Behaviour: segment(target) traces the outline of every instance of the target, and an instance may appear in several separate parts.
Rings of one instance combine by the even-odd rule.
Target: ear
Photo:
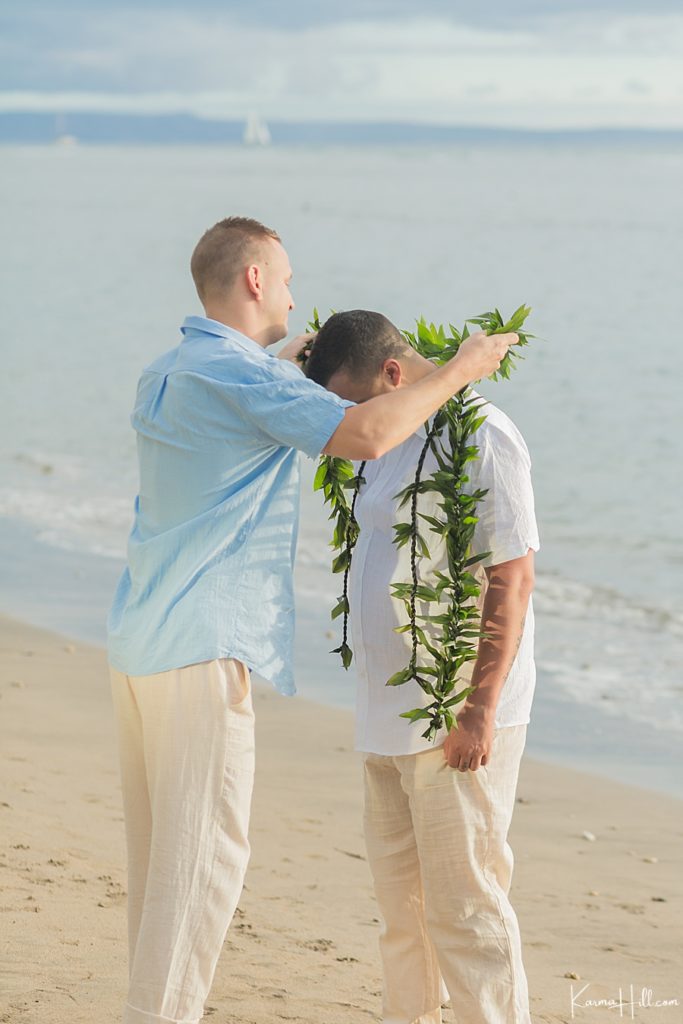
[[[245,273],[245,277],[248,290],[252,296],[258,300],[262,299],[263,291],[263,277],[261,269],[257,264],[252,264],[247,269]]]
[[[394,388],[401,386],[403,374],[401,366],[398,360],[391,358],[384,362],[382,369],[382,374],[386,381]]]

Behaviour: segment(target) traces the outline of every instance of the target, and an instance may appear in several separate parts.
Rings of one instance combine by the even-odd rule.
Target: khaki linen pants
[[[384,977],[383,1024],[441,1024],[442,977],[450,996],[454,1016],[458,1024],[529,1024],[528,994],[517,919],[508,897],[514,858],[506,839],[513,812],[518,771],[525,740],[526,725],[497,729],[488,766],[462,773],[447,766],[442,748],[405,756],[365,755],[365,832],[369,861],[383,923],[380,941]]]
[[[247,834],[254,772],[254,718],[248,669],[239,661],[222,659],[147,676],[131,677],[111,669],[111,683],[119,742],[122,789],[128,856],[129,991],[123,1017],[125,1024],[195,1024],[200,1020],[227,930],[240,896],[249,855]]]

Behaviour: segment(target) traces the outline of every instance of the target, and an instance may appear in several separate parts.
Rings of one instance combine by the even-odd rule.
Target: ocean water
[[[535,309],[529,326],[538,336],[511,381],[481,387],[521,428],[532,454],[541,542],[536,596],[539,687],[529,748],[546,756],[681,792],[683,666],[683,425],[679,336],[683,313],[683,192],[683,150],[556,146],[341,149],[3,147],[0,168],[3,393],[0,417],[0,608],[99,642],[111,588],[121,565],[136,486],[134,439],[127,421],[140,368],[175,343],[185,314],[199,311],[188,270],[190,251],[204,228],[231,212],[253,215],[279,230],[294,268],[292,332],[304,330],[310,311],[362,307],[382,310],[403,328],[419,317],[457,323],[496,304],[505,314],[524,301]],[[327,519],[310,487],[314,464],[305,459],[297,582],[299,614],[297,675],[301,692],[330,703],[351,706],[354,686],[327,655],[336,629],[326,614],[340,583],[328,574]]]

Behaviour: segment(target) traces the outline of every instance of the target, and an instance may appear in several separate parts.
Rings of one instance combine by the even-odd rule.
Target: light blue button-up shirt
[[[140,485],[128,547],[128,563],[116,591],[108,623],[108,647],[110,664],[127,675],[146,675],[222,657],[239,659],[286,693],[295,693],[292,666],[294,625],[293,566],[299,516],[299,449],[314,458],[323,450],[350,404],[309,380],[292,363],[278,359],[241,333],[203,316],[186,319],[181,344],[148,367],[140,378],[132,422],[137,433]]]

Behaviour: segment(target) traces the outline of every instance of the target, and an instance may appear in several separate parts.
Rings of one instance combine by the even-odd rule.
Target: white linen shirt
[[[397,633],[394,628],[408,622],[403,602],[391,595],[391,582],[410,582],[410,543],[398,548],[393,544],[393,524],[410,520],[408,506],[400,510],[395,496],[414,480],[417,463],[426,438],[425,426],[380,459],[366,462],[355,511],[361,532],[353,554],[349,585],[351,643],[358,678],[356,726],[356,746],[359,751],[391,756],[417,753],[443,743],[447,732],[443,728],[432,743],[420,737],[427,724],[424,720],[413,723],[398,716],[403,712],[432,702],[413,680],[397,687],[386,687],[386,680],[409,663],[411,652],[410,633]],[[485,488],[488,492],[477,507],[478,519],[471,551],[491,553],[472,569],[482,587],[478,603],[481,611],[487,585],[484,568],[515,559],[539,549],[528,450],[518,429],[503,411],[482,399],[482,412],[488,417],[471,439],[479,448],[479,458],[468,464],[469,481],[465,488],[469,493]],[[496,712],[495,727],[527,724],[535,685],[533,605],[530,600],[519,650],[501,693]],[[418,556],[418,578],[429,584],[435,569],[448,573],[444,541],[421,519],[420,531],[429,548],[430,557]],[[418,511],[440,517],[439,494],[428,492],[419,496]],[[434,455],[429,449],[422,472],[423,481],[438,469]],[[458,691],[468,684],[474,663],[463,665]],[[418,612],[435,614],[436,606],[417,602]],[[435,631],[417,620],[429,632]]]

